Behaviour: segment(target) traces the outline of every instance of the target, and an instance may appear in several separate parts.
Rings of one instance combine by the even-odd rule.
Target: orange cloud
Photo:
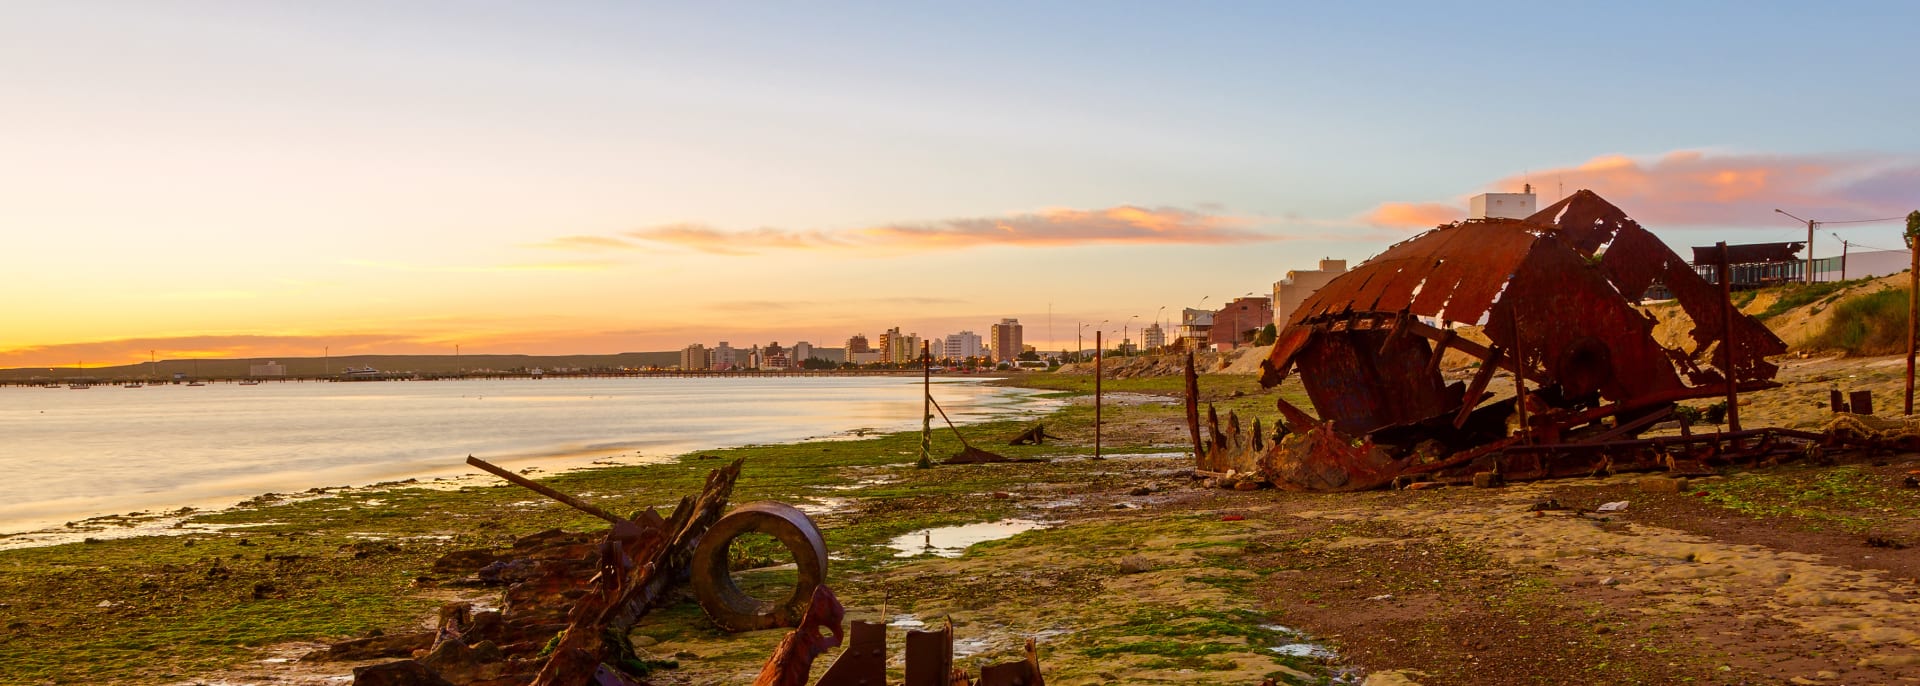
[[[1390,227],[1430,227],[1453,222],[1465,217],[1468,211],[1464,208],[1440,203],[1422,203],[1391,202],[1385,203],[1363,216],[1362,221],[1375,226]]]
[[[396,354],[395,350],[410,353],[413,348],[425,353],[428,345],[413,337],[382,334],[345,334],[332,336],[282,335],[212,335],[133,338],[19,347],[0,349],[0,368],[39,367],[53,366],[70,367],[81,362],[90,367],[130,364],[148,361],[150,352],[160,359],[224,359],[287,356],[319,356],[325,349],[335,356],[359,354]],[[434,343],[430,349],[437,354],[443,346]]]
[[[1543,206],[1557,199],[1559,190],[1592,189],[1649,226],[1744,226],[1779,223],[1776,207],[1804,217],[1827,220],[1875,219],[1902,215],[1920,205],[1920,161],[1910,157],[1848,155],[1780,155],[1713,153],[1682,149],[1645,160],[1608,154],[1568,168],[1538,170],[1497,180],[1486,187],[1510,192],[1531,182]],[[1401,208],[1424,206],[1405,203],[1386,203],[1364,216],[1380,225],[1429,228],[1439,222]]]
[[[921,223],[898,223],[835,231],[762,228],[745,231],[726,231],[698,224],[677,224],[631,231],[625,237],[645,242],[676,246],[713,254],[740,255],[784,250],[855,249],[883,251],[908,251],[1000,245],[1043,247],[1089,244],[1224,244],[1278,240],[1278,235],[1252,230],[1250,220],[1178,208],[1117,207],[1093,210],[1053,209],[1001,217],[960,218]],[[578,248],[604,247],[605,241],[595,237],[568,237],[545,245]]]

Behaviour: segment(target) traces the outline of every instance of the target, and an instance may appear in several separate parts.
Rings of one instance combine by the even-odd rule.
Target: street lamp
[[[1121,350],[1123,357],[1128,355],[1124,346],[1128,341],[1127,331],[1130,327],[1132,319],[1137,319],[1139,315],[1131,315],[1127,323],[1123,325],[1123,329],[1122,346]]]
[[[1815,220],[1803,219],[1792,214],[1776,208],[1775,212],[1805,223],[1808,231],[1808,238],[1806,244],[1807,256],[1803,283],[1812,284],[1814,265],[1813,267],[1814,241],[1816,226],[1821,223]]]

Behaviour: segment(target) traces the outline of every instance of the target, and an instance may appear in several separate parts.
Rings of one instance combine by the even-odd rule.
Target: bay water
[[[843,437],[867,430],[884,432],[918,428],[921,409],[920,379],[905,377],[572,378],[438,381],[216,383],[203,386],[96,387],[84,390],[0,387],[0,535],[36,530],[98,515],[227,505],[263,493],[474,473],[462,460],[469,454],[515,469],[534,467],[550,471],[589,465],[655,461],[702,449]],[[1031,391],[963,380],[934,383],[933,396],[957,423],[1041,413],[1053,404]]]

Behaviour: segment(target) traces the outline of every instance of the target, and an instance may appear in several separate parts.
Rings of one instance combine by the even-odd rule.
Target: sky
[[[1464,218],[1469,195],[1533,184],[1543,206],[1581,187],[1598,191],[1673,245],[1805,239],[1805,226],[1772,211],[1829,221],[1899,217],[1920,206],[1920,94],[1911,39],[1920,11],[1915,3],[1303,3],[195,2],[0,3],[0,149],[0,367],[124,364],[148,359],[372,354],[607,353],[805,340],[824,347],[894,327],[932,337],[1020,318],[1028,343],[1055,350],[1098,328],[1117,336],[1188,307],[1270,292],[1272,282],[1327,257],[1357,262],[1434,225]],[[1898,247],[1899,222],[1823,226],[1816,253],[1837,251],[1831,232],[1871,247]]]

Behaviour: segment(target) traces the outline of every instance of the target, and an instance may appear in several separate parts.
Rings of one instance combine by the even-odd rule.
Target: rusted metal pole
[[[1740,428],[1738,409],[1738,383],[1735,368],[1735,352],[1733,327],[1735,310],[1731,297],[1731,273],[1726,242],[1716,243],[1718,272],[1723,296],[1723,328],[1720,346],[1723,352],[1723,362],[1727,385],[1726,416],[1729,431],[1738,432]]]
[[[1909,273],[1909,315],[1907,345],[1905,393],[1905,415],[1909,416],[1913,415],[1915,375],[1916,339],[1916,327],[1920,325],[1920,249],[1916,249],[1916,240],[1910,237],[1907,241],[1911,258],[1911,267]],[[1914,233],[1920,221],[1920,212],[1916,212],[1908,217],[1909,234]]]
[[[1102,376],[1103,354],[1102,332],[1096,329],[1095,376],[1095,407],[1096,413],[1095,432],[1094,459],[1100,459],[1101,455],[1102,405]]]
[[[932,414],[931,403],[930,376],[931,362],[929,342],[923,340],[920,358],[923,364],[923,425],[921,435],[921,447],[920,456],[917,466],[922,469],[931,467],[931,418]]]
[[[629,521],[570,495],[558,491],[470,455],[466,459],[467,464],[481,469],[515,484],[533,491],[581,511],[612,523],[625,523]]]
[[[1519,430],[1522,444],[1531,444],[1530,426],[1527,409],[1528,395],[1524,370],[1528,366],[1514,308],[1508,307],[1508,313],[1510,334],[1515,355],[1515,370],[1514,378],[1516,398],[1516,406],[1520,423]]]
[[[1191,436],[1194,453],[1197,459],[1203,455],[1200,430],[1198,408],[1198,393],[1197,374],[1193,351],[1187,350],[1185,360],[1185,376],[1186,414]]]

